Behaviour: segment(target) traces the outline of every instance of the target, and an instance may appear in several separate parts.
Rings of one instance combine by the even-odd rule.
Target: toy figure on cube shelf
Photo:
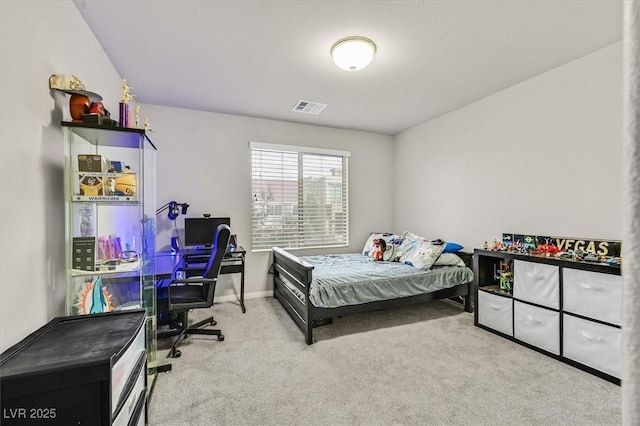
[[[510,272],[505,272],[500,274],[499,279],[499,283],[500,289],[507,292],[511,294],[513,286],[513,274]]]
[[[511,271],[511,266],[508,261],[500,261],[499,265],[494,278],[499,281],[499,287],[501,290],[511,294],[513,289],[513,274]]]
[[[503,249],[504,248],[504,244],[501,242],[497,240],[494,240],[492,244],[491,250],[494,251],[499,251]]]

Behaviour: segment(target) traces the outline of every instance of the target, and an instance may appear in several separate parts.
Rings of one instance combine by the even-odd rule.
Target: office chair
[[[168,286],[159,289],[157,297],[157,312],[168,312],[169,316],[178,319],[169,321],[175,328],[173,332],[163,333],[158,333],[159,338],[179,333],[171,348],[168,357],[180,357],[181,353],[177,348],[178,344],[190,334],[198,334],[215,335],[219,341],[224,341],[224,336],[219,329],[201,328],[206,325],[214,326],[217,322],[211,317],[191,325],[187,322],[190,309],[210,308],[213,304],[216,285],[222,262],[232,232],[228,225],[220,224],[216,230],[210,257],[205,266],[187,266],[177,270],[185,273],[185,278],[173,279]]]

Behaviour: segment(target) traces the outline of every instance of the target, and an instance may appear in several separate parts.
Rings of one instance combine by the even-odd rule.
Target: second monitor
[[[221,223],[230,226],[230,217],[218,217],[216,218],[185,218],[184,227],[185,225],[185,246],[192,247],[199,247],[197,246],[210,247],[213,243],[216,229]]]

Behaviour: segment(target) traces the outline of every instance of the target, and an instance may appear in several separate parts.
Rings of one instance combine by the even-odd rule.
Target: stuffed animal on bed
[[[382,261],[384,253],[386,249],[386,243],[384,239],[374,239],[372,248],[369,252],[369,256],[371,260],[378,261]]]

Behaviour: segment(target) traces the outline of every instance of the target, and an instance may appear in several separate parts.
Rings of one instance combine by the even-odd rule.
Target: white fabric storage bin
[[[621,370],[622,330],[615,327],[609,326],[563,314],[563,356],[608,374],[617,378],[621,378]]]
[[[555,311],[526,304],[518,301],[514,301],[514,337],[517,339],[557,355],[560,355],[560,313]]]
[[[478,323],[505,334],[513,337],[513,319],[512,315],[513,311],[512,304],[512,298],[495,295],[481,290],[478,293],[477,307],[478,311]]]
[[[569,312],[596,319],[617,325],[621,325],[622,295],[622,276],[565,268],[563,268],[563,311]]]
[[[513,294],[514,298],[538,304],[552,308],[559,309],[559,267],[551,265],[515,260],[514,263],[514,271]]]

